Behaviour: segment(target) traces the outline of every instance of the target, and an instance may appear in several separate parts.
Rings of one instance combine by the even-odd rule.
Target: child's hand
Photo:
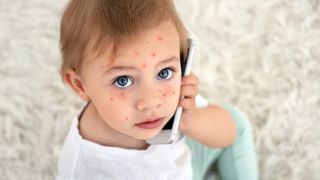
[[[195,108],[196,103],[195,102],[195,98],[198,93],[198,87],[199,81],[197,77],[192,73],[191,74],[186,76],[182,77],[181,86],[180,97],[184,96],[184,99],[180,99],[179,104],[179,106],[183,108],[181,119],[179,127],[182,131],[186,129],[187,129],[188,123],[189,125],[192,119],[192,115]]]

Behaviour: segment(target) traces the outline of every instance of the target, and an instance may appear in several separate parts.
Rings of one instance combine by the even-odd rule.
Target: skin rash
[[[64,74],[64,79],[81,99],[89,103],[79,122],[79,131],[83,138],[102,145],[139,149],[144,149],[148,146],[145,141],[157,135],[173,115],[178,105],[184,108],[181,118],[180,129],[184,133],[190,137],[210,147],[227,147],[232,144],[236,136],[236,127],[229,112],[220,107],[209,104],[207,108],[195,109],[195,97],[198,90],[198,79],[192,74],[181,78],[180,53],[179,35],[173,25],[169,22],[163,22],[152,28],[143,30],[140,34],[136,34],[133,38],[122,44],[117,51],[116,58],[111,63],[110,58],[112,51],[112,46],[103,48],[103,55],[93,61],[85,61],[79,74],[70,69]],[[136,125],[147,120],[164,117],[161,125],[155,128],[149,129],[144,129]],[[180,95],[187,97],[180,100]]]
[[[137,147],[146,142],[144,141],[157,135],[174,114],[179,102],[181,84],[180,53],[179,36],[174,26],[169,22],[163,22],[155,27],[145,30],[120,46],[114,60],[111,64],[110,58],[112,53],[112,47],[105,47],[103,55],[92,61],[85,62],[80,74],[77,78],[81,84],[83,90],[77,92],[82,99],[90,102],[80,121],[80,132],[85,138],[98,143],[107,145],[124,147],[128,144],[135,144],[131,146]],[[144,129],[135,125],[149,119],[159,118],[164,117],[163,123],[159,127],[152,129]],[[115,68],[120,66],[131,67],[129,68]]]

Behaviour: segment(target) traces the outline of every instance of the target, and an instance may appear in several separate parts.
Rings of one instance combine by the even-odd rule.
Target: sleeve
[[[208,106],[209,102],[203,97],[199,94],[198,93],[195,99],[196,101],[196,108],[204,108]]]

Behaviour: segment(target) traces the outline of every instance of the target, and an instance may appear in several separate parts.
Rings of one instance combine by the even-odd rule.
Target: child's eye
[[[116,79],[113,83],[114,84],[119,88],[124,88],[128,87],[132,85],[132,80],[127,76],[120,76],[120,77]]]
[[[158,80],[159,78],[162,79],[167,79],[171,78],[173,74],[173,70],[170,68],[166,68],[162,70],[158,73],[158,78],[159,76]]]

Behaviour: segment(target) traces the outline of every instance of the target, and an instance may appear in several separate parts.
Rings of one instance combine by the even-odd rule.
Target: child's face
[[[123,45],[118,50],[117,55],[112,64],[110,62],[111,48],[107,48],[103,56],[85,65],[82,70],[81,75],[86,93],[92,102],[97,111],[97,117],[101,118],[115,133],[119,133],[127,135],[136,139],[145,140],[154,137],[163,127],[173,115],[177,107],[179,99],[181,79],[179,37],[175,27],[170,23],[164,22],[151,29],[145,30],[136,36],[130,41]],[[152,128],[142,128],[136,124],[152,119],[159,118],[165,117],[160,125]]]

